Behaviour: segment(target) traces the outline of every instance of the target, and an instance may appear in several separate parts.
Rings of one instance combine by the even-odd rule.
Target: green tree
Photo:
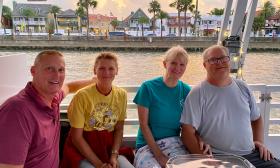
[[[7,20],[12,19],[12,13],[11,9],[7,6],[3,5],[2,10],[2,14],[3,18],[7,19],[9,19]]]
[[[223,15],[224,11],[224,9],[223,8],[219,9],[220,8],[215,8],[211,10],[210,13],[212,15]]]
[[[28,35],[30,31],[29,30],[29,18],[32,18],[36,16],[37,15],[35,11],[31,8],[23,8],[21,12],[21,15],[24,16],[25,20],[27,24],[27,29]]]
[[[83,7],[79,6],[76,10],[75,12],[77,16],[78,16],[80,21],[79,21],[80,23],[79,28],[81,34],[82,32],[82,17],[83,19],[86,15],[85,11]]]
[[[182,11],[182,5],[181,0],[176,0],[168,5],[171,6],[169,7],[176,8],[177,9],[178,17],[178,26],[179,32],[178,30],[179,36],[180,38],[181,36],[181,21],[180,14]]]
[[[98,3],[97,2],[96,0],[81,0],[77,3],[78,7],[80,7],[84,8],[85,12],[86,10],[87,22],[87,38],[88,40],[89,32],[89,8],[93,8],[92,9],[96,8]]]
[[[9,20],[10,23],[12,19],[12,14],[11,9],[7,6],[3,5],[2,12],[2,17],[6,19],[4,20]],[[6,25],[5,25],[3,20],[0,21],[2,21],[2,25],[4,25],[3,29],[4,27],[4,33],[6,33]]]
[[[255,17],[253,22],[252,29],[254,33],[254,37],[255,36],[257,32],[261,30],[263,28],[263,24],[265,21],[264,17],[262,16],[259,16]]]
[[[115,32],[116,27],[119,25],[119,21],[117,19],[113,19],[115,20],[112,20],[110,24],[111,24]]]
[[[58,32],[57,19],[57,15],[60,11],[61,13],[61,8],[57,6],[53,5],[53,7],[52,5],[49,11],[49,13],[53,14],[54,19],[54,23],[56,31],[57,34]]]
[[[54,19],[50,18],[52,19],[48,19],[47,22],[46,27],[46,31],[48,34],[48,38],[51,39],[51,34],[53,34],[55,29],[54,23]]]
[[[195,11],[194,13],[195,17],[194,15],[195,18],[194,19],[193,32],[196,36],[196,24],[198,17],[198,0],[196,0]]]
[[[195,7],[196,6],[192,4],[192,0],[181,0],[182,10],[184,13],[184,27],[185,36],[186,38],[187,23],[187,19],[186,21],[187,17],[186,19],[186,14],[188,10],[191,12],[193,12]]]
[[[148,11],[149,13],[153,13],[152,25],[153,33],[155,33],[155,29],[156,25],[155,27],[156,16],[160,11],[161,10],[160,3],[156,0],[152,0],[149,4],[150,8],[149,6]]]
[[[149,19],[146,17],[142,16],[138,19],[138,23],[141,25],[142,33],[142,37],[144,37],[144,24],[145,24],[149,23]]]
[[[260,15],[254,18],[254,23],[253,21],[252,29],[254,33],[255,36],[256,32],[260,31],[261,30],[265,27],[265,21],[270,17],[274,15],[278,12],[280,13],[280,10],[276,12],[276,10],[272,3],[269,1],[268,1],[264,3],[264,5],[261,10]]]
[[[271,16],[275,14],[275,8],[271,2],[270,1],[266,1],[268,2],[265,2],[261,12],[261,14],[264,18],[265,20]]]
[[[162,25],[163,19],[165,19],[169,17],[167,12],[165,12],[161,10],[158,14],[157,17],[158,18],[160,19],[160,24],[161,36],[162,38],[162,33],[163,29],[162,31],[163,26]]]
[[[197,18],[201,23],[201,16],[200,11],[197,11]],[[199,27],[197,32],[196,30],[197,36],[199,36]]]

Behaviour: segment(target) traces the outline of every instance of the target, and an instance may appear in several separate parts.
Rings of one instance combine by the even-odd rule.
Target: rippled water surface
[[[162,75],[164,71],[162,63],[162,58],[163,52],[117,52],[119,59],[119,73],[115,80],[115,84],[120,85],[140,85],[144,81],[151,78]],[[280,53],[276,52],[260,52],[256,53],[248,53],[245,60],[244,71],[243,76],[247,83],[252,84],[262,83],[267,84],[280,84]],[[77,79],[90,78],[92,75],[92,67],[93,61],[96,56],[99,52],[70,52],[64,51],[63,54],[65,55],[66,65],[67,70],[66,81],[76,80]],[[183,81],[188,83],[194,85],[198,83],[205,78],[206,73],[203,67],[201,53],[190,53],[190,61],[188,65],[187,69],[182,79]],[[26,51],[30,56],[29,60],[28,65],[32,65],[35,55],[39,52],[33,51]]]

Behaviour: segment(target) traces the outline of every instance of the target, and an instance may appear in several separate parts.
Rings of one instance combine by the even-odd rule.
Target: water
[[[117,85],[139,85],[144,81],[153,78],[157,76],[161,76],[164,72],[162,61],[163,52],[117,52],[119,59],[119,72],[114,82]],[[280,56],[278,52],[257,52],[247,54],[244,67],[243,77],[248,84],[273,84],[280,85]],[[69,81],[81,79],[90,79],[93,75],[92,66],[94,60],[98,53],[99,52],[76,52],[62,51],[65,57],[66,65],[66,82]],[[189,84],[194,85],[205,79],[205,75],[206,73],[202,64],[202,58],[201,53],[196,52],[194,53],[190,53],[190,60],[185,73],[182,78],[183,81]],[[27,65],[31,66],[38,51],[23,51],[30,55]],[[270,132],[276,133],[280,133],[280,125],[270,126]],[[271,117],[275,117],[280,118],[280,109],[276,109],[271,112]],[[134,110],[128,112],[128,118],[136,118],[138,113]],[[130,132],[136,132],[137,126],[126,128]],[[69,102],[72,96],[66,98],[64,102]],[[5,54],[5,52],[0,52],[0,56]]]
[[[162,58],[163,52],[118,52],[119,60],[119,72],[114,82],[117,85],[140,85],[144,81],[163,74],[164,70],[162,63]],[[278,52],[260,52],[256,53],[250,53],[246,56],[243,76],[247,83],[252,84],[257,84],[261,83],[266,84],[280,84],[280,56]],[[89,78],[93,77],[92,66],[93,62],[98,53],[99,52],[69,52],[65,51],[63,53],[65,57],[67,70],[66,75],[66,81]],[[183,81],[194,86],[204,79],[206,73],[202,64],[202,60],[201,53],[190,53],[190,60],[185,73],[182,78]],[[31,56],[27,64],[31,66],[35,57],[38,52],[36,51],[26,51]]]

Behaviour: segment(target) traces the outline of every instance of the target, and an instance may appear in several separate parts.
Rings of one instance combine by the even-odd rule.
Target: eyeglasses
[[[222,57],[215,58],[211,58],[206,61],[210,64],[215,64],[228,62],[230,59],[230,57],[228,56],[220,56]]]

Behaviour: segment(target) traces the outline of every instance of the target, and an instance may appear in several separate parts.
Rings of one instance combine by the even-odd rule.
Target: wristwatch
[[[118,156],[119,154],[118,150],[112,150],[111,154],[114,154]]]

